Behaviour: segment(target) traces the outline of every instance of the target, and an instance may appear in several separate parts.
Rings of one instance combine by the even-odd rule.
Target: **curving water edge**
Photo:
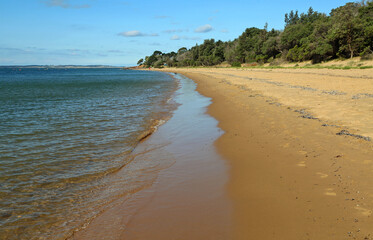
[[[141,171],[156,171],[155,167],[132,163],[133,157],[129,155],[140,140],[147,136],[169,117],[176,105],[171,99],[178,85],[176,80],[164,73],[136,71],[123,71],[116,69],[0,69],[0,118],[2,123],[0,127],[0,186],[0,238],[9,239],[65,239],[76,229],[83,226],[119,197],[127,197],[150,183],[148,178],[137,178]],[[119,179],[111,177],[116,171],[124,169],[128,172]]]

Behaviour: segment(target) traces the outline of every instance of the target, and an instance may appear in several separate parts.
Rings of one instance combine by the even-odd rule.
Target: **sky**
[[[0,65],[102,65],[125,66],[135,65],[139,59],[150,55],[156,50],[167,52],[176,51],[182,47],[188,48],[203,43],[203,39],[212,39],[226,41],[236,39],[246,28],[253,27],[263,28],[268,22],[268,29],[274,28],[280,30],[284,29],[284,15],[292,10],[306,12],[311,5],[315,11],[329,14],[332,9],[351,1],[337,0],[231,0],[190,0],[186,1],[168,0],[144,0],[140,1],[126,0],[0,0]]]

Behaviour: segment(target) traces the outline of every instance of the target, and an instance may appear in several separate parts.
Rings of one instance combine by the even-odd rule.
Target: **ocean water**
[[[155,171],[162,166],[161,162],[148,165],[138,162],[136,169],[127,169],[125,176],[112,180],[110,176],[120,169],[125,169],[128,163],[132,161],[131,153],[143,134],[161,121],[168,118],[175,106],[170,100],[177,86],[177,81],[171,76],[160,72],[133,71],[117,69],[84,69],[0,68],[0,239],[65,239],[76,229],[83,226],[89,219],[94,217],[116,198],[129,196],[150,183],[151,178],[144,177],[144,172]]]

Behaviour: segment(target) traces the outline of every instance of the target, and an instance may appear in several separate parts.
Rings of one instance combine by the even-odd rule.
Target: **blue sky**
[[[85,65],[98,64],[121,66],[134,65],[140,58],[152,54],[155,49],[164,52],[176,51],[182,47],[191,47],[202,42],[206,39],[213,38],[217,40],[232,40],[239,36],[247,27],[257,27],[262,28],[268,21],[268,28],[283,29],[284,25],[284,14],[292,10],[298,10],[305,13],[311,5],[316,11],[327,13],[332,9],[345,4],[350,1],[336,0],[286,0],[282,1],[262,0],[223,0],[191,0],[187,1],[165,0],[152,1],[144,0],[140,1],[124,0],[0,0],[0,65],[23,65],[38,64],[42,65],[77,64]]]

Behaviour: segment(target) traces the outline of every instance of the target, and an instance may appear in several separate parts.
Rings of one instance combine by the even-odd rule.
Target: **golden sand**
[[[195,68],[193,69],[164,69],[164,71],[180,73],[196,81],[198,85],[197,90],[204,95],[212,98],[213,103],[209,106],[208,113],[219,121],[219,127],[225,132],[215,143],[219,153],[227,162],[230,168],[227,193],[233,204],[233,236],[227,239],[260,239],[293,240],[306,239],[373,239],[373,143],[368,140],[373,138],[373,70],[283,69],[241,69]],[[140,212],[136,225],[124,231],[144,230],[137,238],[135,233],[131,239],[146,239],[140,236],[150,236],[154,229],[152,223],[160,216],[167,216],[177,204],[171,204],[163,211],[148,215],[153,211]],[[194,239],[174,231],[168,232],[166,226],[164,239]],[[195,239],[212,239],[201,229],[192,233]],[[178,222],[188,225],[190,212],[178,212],[177,217],[184,220]],[[175,201],[168,199],[170,203],[182,200],[171,194]],[[191,199],[198,199],[199,195],[190,195]],[[167,181],[160,187],[167,190]]]
[[[233,199],[234,211],[235,239],[346,239],[350,238],[369,239],[373,237],[373,220],[371,216],[373,208],[373,144],[367,139],[373,137],[373,70],[359,70],[281,69],[275,70],[253,69],[182,69],[177,71],[195,80],[198,84],[198,91],[214,100],[208,112],[219,121],[219,126],[226,132],[216,143],[221,154],[227,159],[231,166],[229,186],[229,195]]]
[[[246,69],[242,70],[226,69],[200,69],[190,70],[189,68],[188,72],[193,73],[198,73],[215,78],[228,84],[238,86],[243,92],[245,89],[257,92],[266,97],[266,100],[276,104],[282,104],[295,110],[302,110],[314,118],[318,118],[331,125],[343,126],[355,134],[373,138],[373,69],[357,70],[304,69],[276,69],[272,70],[258,69]]]

